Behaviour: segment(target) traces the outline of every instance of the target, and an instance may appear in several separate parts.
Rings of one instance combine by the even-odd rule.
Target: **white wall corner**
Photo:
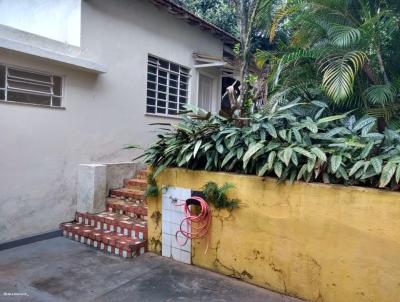
[[[139,170],[146,168],[146,165],[141,163],[125,162],[119,163],[89,164],[80,164],[78,168],[78,174],[77,211],[85,213],[98,213],[106,210],[106,200],[109,190],[123,187],[125,179],[133,178]]]
[[[80,164],[78,171],[78,188],[77,211],[80,212],[97,213],[101,212],[105,210],[106,199],[107,193],[107,169],[106,165],[98,164]]]

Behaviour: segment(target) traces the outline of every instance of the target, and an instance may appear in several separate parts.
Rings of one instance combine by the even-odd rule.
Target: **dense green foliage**
[[[174,0],[176,2],[184,7],[196,15],[216,26],[233,35],[237,37],[239,31],[234,8],[230,5],[228,0]]]
[[[400,1],[388,0],[273,0],[273,9],[268,13],[270,21],[268,29],[270,40],[276,44],[276,51],[262,51],[258,53],[258,63],[270,65],[269,82],[269,104],[290,100],[300,97],[307,99],[324,101],[337,112],[343,112],[353,108],[359,117],[367,113],[380,119],[380,131],[388,125],[398,129],[400,125],[398,92],[400,87],[400,33],[399,29],[400,15]]]
[[[238,207],[239,203],[238,199],[232,199],[228,198],[227,193],[230,189],[234,188],[234,184],[226,183],[220,187],[214,182],[208,182],[203,188],[202,194],[203,194],[207,201],[214,205],[218,209],[233,209]]]
[[[232,89],[228,91],[232,114],[225,117],[205,113],[195,108],[170,130],[163,130],[154,144],[145,151],[146,162],[158,168],[155,174],[168,166],[215,171],[225,171],[276,177],[280,180],[298,180],[399,189],[400,173],[400,105],[399,101],[400,81],[400,0],[232,0],[237,10],[246,14],[238,17],[241,46],[238,52],[240,76],[242,83],[240,91]],[[255,60],[259,67],[259,73],[249,74],[249,67],[254,51],[255,37],[269,37],[270,45],[257,52]]]
[[[308,105],[296,103],[283,107],[274,109],[268,114],[255,114],[239,128],[234,121],[214,115],[205,120],[184,116],[182,122],[158,135],[158,139],[145,153],[147,163],[157,167],[159,171],[168,166],[215,171],[228,171],[249,174],[276,176],[280,179],[315,181],[346,184],[396,188],[400,178],[400,134],[387,128],[383,134],[372,131],[376,128],[376,118],[366,116],[358,120],[353,116],[338,115],[334,116],[323,116],[328,109],[325,103],[315,101]]]

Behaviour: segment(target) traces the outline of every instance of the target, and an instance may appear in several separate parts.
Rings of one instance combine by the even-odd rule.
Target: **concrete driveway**
[[[76,242],[60,237],[7,250],[0,251],[0,301],[80,301],[136,301],[140,302],[177,301],[226,301],[233,302],[237,301],[289,302],[301,301],[253,286],[237,280],[151,254],[128,260],[106,254]]]

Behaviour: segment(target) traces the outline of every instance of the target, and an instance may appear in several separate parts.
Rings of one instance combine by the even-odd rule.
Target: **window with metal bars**
[[[35,71],[27,70],[22,68],[0,64],[0,101],[16,103],[22,103],[48,106],[55,107],[62,107],[62,89],[63,81],[62,77]]]
[[[165,115],[175,115],[184,110],[184,106],[188,101],[188,95],[189,75],[190,69],[174,63],[149,55],[148,58],[147,83],[147,99],[146,112],[150,114]]]

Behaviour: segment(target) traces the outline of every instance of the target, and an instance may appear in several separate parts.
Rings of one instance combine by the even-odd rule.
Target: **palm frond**
[[[379,104],[383,105],[393,101],[396,97],[397,95],[397,91],[394,85],[390,84],[385,84],[387,85],[373,85],[366,89],[365,93],[367,100],[370,104],[376,105]]]
[[[360,40],[361,34],[360,30],[356,28],[350,26],[342,25],[335,24],[330,26],[328,32],[328,36],[332,43],[333,44],[340,47],[347,47],[358,42]]]
[[[359,51],[352,51],[342,56],[331,58],[328,62],[323,69],[323,75],[322,84],[328,96],[332,98],[335,102],[339,102],[348,99],[352,95],[355,77],[357,73],[362,67],[366,58],[366,53]]]

